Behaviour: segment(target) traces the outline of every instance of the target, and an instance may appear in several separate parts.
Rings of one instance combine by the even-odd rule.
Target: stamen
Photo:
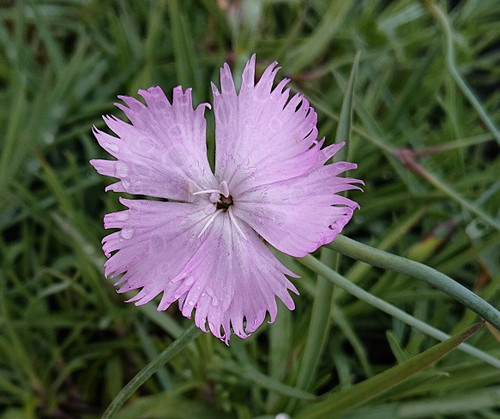
[[[221,181],[219,185],[219,189],[212,189],[200,190],[192,193],[193,196],[204,194],[208,194],[217,193],[222,195],[227,198],[229,195],[229,190],[227,182],[223,180],[224,181]]]
[[[212,214],[207,221],[206,225],[205,225],[200,233],[199,232],[198,238],[200,238],[206,230],[213,222],[217,216],[218,215],[222,212],[224,211],[222,210],[218,210]]]
[[[224,197],[228,198],[229,196],[229,190],[227,182],[224,180],[220,182],[219,186],[220,192]]]
[[[246,240],[247,238],[239,225],[236,218],[233,213],[232,207],[229,207],[227,211],[229,215],[229,217],[232,223],[235,227],[239,234]]]
[[[206,189],[208,190],[203,190],[192,193],[192,195],[198,195],[212,193],[217,193],[221,194],[221,191],[220,191],[216,189]]]

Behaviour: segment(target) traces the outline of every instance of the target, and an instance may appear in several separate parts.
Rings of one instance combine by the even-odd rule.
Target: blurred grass
[[[256,51],[259,71],[276,58],[296,90],[304,93],[318,111],[320,134],[333,142],[346,85],[356,52],[361,52],[356,82],[350,156],[360,166],[354,175],[366,181],[365,193],[353,196],[362,206],[344,233],[350,237],[426,263],[455,278],[498,307],[500,297],[500,233],[494,226],[500,222],[500,160],[498,144],[446,67],[445,39],[440,25],[424,2],[259,0],[87,1],[1,1],[0,15],[0,417],[98,417],[129,379],[189,325],[173,307],[166,313],[156,313],[153,303],[141,309],[125,304],[102,275],[102,215],[119,207],[116,196],[102,192],[106,182],[89,167],[88,159],[104,155],[91,136],[92,123],[102,128],[101,113],[119,113],[112,105],[118,94],[136,94],[137,89],[159,84],[168,92],[176,85],[193,86],[194,102],[211,101],[209,80],[217,82],[218,68],[227,60],[238,74],[248,57]],[[342,390],[425,351],[436,343],[400,321],[334,289],[330,334],[309,394],[295,389],[309,323],[317,275],[297,265],[303,278],[295,282],[301,293],[294,313],[281,308],[275,325],[263,327],[244,343],[233,336],[230,348],[205,334],[145,384],[122,411],[123,417],[256,417],[280,413],[294,397],[298,407],[312,405],[311,397]],[[353,412],[351,417],[498,417],[500,371],[457,350],[436,365]],[[451,25],[457,69],[493,122],[499,125],[500,12],[496,0],[467,0],[459,2],[436,1]],[[452,334],[476,322],[476,316],[425,284],[342,258],[341,273],[357,285],[435,327]],[[483,330],[467,342],[498,358],[498,332]],[[208,136],[213,153],[213,117],[209,114]],[[457,400],[467,400],[466,406],[457,411]]]

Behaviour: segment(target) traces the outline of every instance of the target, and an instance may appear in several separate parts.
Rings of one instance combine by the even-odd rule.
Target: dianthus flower
[[[338,193],[355,187],[359,180],[337,176],[357,166],[347,162],[326,163],[345,143],[323,147],[324,139],[317,141],[317,115],[306,99],[297,94],[289,99],[288,79],[284,79],[273,89],[273,82],[279,68],[276,63],[271,64],[255,84],[255,54],[244,67],[240,90],[237,94],[229,66],[225,64],[220,72],[220,92],[212,82],[215,119],[215,174],[211,170],[207,157],[205,107],[211,108],[206,102],[193,109],[191,89],[174,88],[172,104],[159,86],[139,91],[146,104],[130,97],[119,96],[125,104],[116,104],[130,120],[130,124],[111,116],[104,116],[104,121],[117,137],[93,128],[97,142],[117,160],[92,160],[91,164],[100,174],[120,179],[105,190],[156,197],[162,200],[120,198],[120,202],[129,209],[104,215],[105,229],[120,229],[103,238],[103,249],[106,256],[105,276],[115,277],[123,274],[116,284],[121,284],[118,293],[141,289],[130,301],[143,305],[162,293],[157,310],[165,310],[176,300],[184,316],[190,318],[194,309],[196,325],[227,343],[232,332],[245,339],[260,326],[268,313],[272,323],[277,313],[276,296],[292,311],[294,304],[289,292],[299,293],[286,276],[299,278],[279,262],[264,241],[290,256],[301,257],[332,241],[350,219],[358,204]]]

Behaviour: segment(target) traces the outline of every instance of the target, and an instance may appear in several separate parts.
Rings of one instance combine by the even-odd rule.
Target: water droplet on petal
[[[205,290],[208,295],[212,298],[212,304],[215,306],[219,305],[218,304],[218,302],[214,292],[211,288],[207,287],[206,286]],[[214,299],[216,303],[215,305],[214,303]]]
[[[177,124],[172,124],[170,127],[170,134],[174,136],[180,136],[182,132],[181,127]]]
[[[107,147],[110,151],[115,153],[119,152],[119,148],[117,144],[112,143],[108,143],[107,146]]]
[[[218,306],[219,304],[219,302],[217,298],[216,297],[212,297],[212,305],[214,306]]]
[[[282,125],[282,121],[278,118],[273,118],[270,123],[270,127],[272,131],[278,131],[281,129]]]
[[[126,228],[121,230],[121,236],[125,239],[129,239],[133,236],[134,232],[134,229],[132,228]]]
[[[158,235],[153,235],[150,240],[151,240],[151,245],[152,249],[156,251],[160,251],[163,247],[164,242],[163,241],[162,237]]]
[[[118,161],[115,164],[115,174],[120,178],[124,178],[128,176],[130,171],[128,166],[124,162]]]
[[[187,303],[191,306],[194,306],[194,301],[191,300]]]
[[[122,211],[115,214],[115,220],[118,221],[126,221],[129,217],[127,211]]]
[[[228,109],[228,105],[224,105],[226,106],[220,106],[218,111],[216,117],[217,118],[219,123],[224,124],[226,124],[229,119],[230,114],[230,110]]]

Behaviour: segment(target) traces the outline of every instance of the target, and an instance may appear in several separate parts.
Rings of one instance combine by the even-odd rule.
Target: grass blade
[[[376,376],[366,380],[346,390],[334,394],[328,397],[323,401],[302,410],[295,417],[298,419],[310,419],[330,417],[336,416],[364,403],[403,382],[431,365],[453,350],[459,345],[483,327],[483,323],[477,323],[463,332],[453,336],[449,339],[436,345],[416,356]]]

